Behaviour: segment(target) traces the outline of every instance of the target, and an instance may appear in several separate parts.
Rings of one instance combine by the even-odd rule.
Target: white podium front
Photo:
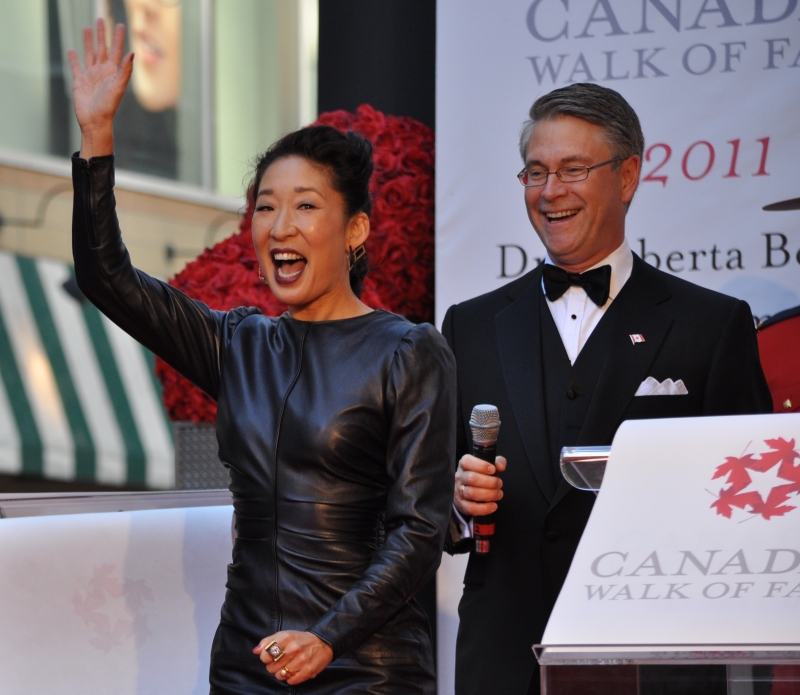
[[[800,664],[800,414],[633,421],[624,422],[613,441],[598,498],[536,654],[542,666],[605,664],[719,664],[723,665]],[[585,489],[598,479],[598,456],[589,457]]]
[[[224,596],[227,563],[231,562],[231,508],[227,490],[171,493],[40,495],[0,496],[0,552],[0,692],[16,695],[128,695],[207,695],[210,646]]]

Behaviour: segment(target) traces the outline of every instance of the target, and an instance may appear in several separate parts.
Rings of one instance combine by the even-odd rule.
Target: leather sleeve
[[[463,538],[460,521],[454,512],[451,504],[451,510],[448,533],[445,539],[444,551],[451,555],[468,553],[474,549],[474,538]],[[453,463],[453,472],[457,467],[457,463],[461,456],[468,452],[468,445],[464,423],[461,417],[460,396],[459,389],[457,389],[457,398],[455,407],[456,425],[456,451]],[[454,325],[456,304],[448,309],[442,324],[442,333],[454,354],[456,353]]]
[[[452,502],[452,465],[455,447],[455,365],[453,357],[442,336],[429,324],[421,324],[410,329],[396,350],[386,388],[387,419],[389,424],[386,465],[388,485],[385,519],[385,538],[362,577],[309,630],[332,646],[335,658],[355,648],[405,606],[432,577],[439,565]]]
[[[77,283],[84,295],[110,319],[135,339],[163,359],[213,398],[218,397],[220,366],[220,340],[244,314],[254,310],[239,310],[229,313],[213,311],[203,303],[193,300],[175,288],[134,268],[122,239],[115,207],[114,184],[114,156],[110,155],[87,161],[74,156],[72,161],[74,193],[73,222],[73,253]]]
[[[773,412],[771,395],[759,359],[757,338],[751,311],[746,301],[737,301],[719,338],[716,351],[711,361],[704,391],[703,415],[727,415],[769,413]]]

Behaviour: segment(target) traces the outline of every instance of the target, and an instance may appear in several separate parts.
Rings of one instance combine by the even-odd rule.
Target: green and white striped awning
[[[72,267],[59,261],[27,258],[0,251],[0,472],[7,474],[26,474],[64,480],[90,480],[100,483],[142,485],[154,488],[174,487],[174,455],[172,432],[160,398],[160,387],[154,374],[152,354],[126,335],[89,303],[76,300],[62,286],[72,275]]]

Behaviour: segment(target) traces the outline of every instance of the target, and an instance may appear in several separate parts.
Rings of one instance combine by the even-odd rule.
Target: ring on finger
[[[281,669],[280,673],[283,677],[287,678],[291,677],[297,673],[292,671],[287,667],[285,666]]]
[[[275,663],[280,659],[286,654],[281,646],[277,641],[274,640],[266,646],[263,651],[266,651]]]
[[[458,488],[460,496],[461,496],[463,500],[465,497],[465,492],[466,486],[462,484]]]

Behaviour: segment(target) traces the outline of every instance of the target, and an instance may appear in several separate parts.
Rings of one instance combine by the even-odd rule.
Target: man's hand
[[[464,455],[459,462],[455,478],[455,486],[454,503],[460,513],[470,516],[482,516],[495,512],[498,507],[497,503],[503,496],[502,486],[504,482],[494,474],[505,470],[507,463],[505,458],[501,456],[496,457],[494,465],[470,455]]]

